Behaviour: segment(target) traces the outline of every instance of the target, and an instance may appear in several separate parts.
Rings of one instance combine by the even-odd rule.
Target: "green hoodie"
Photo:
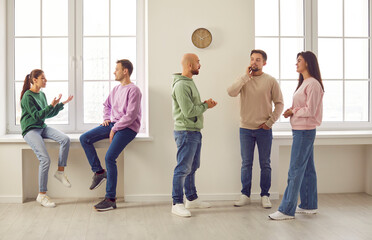
[[[183,76],[179,73],[173,75],[172,95],[173,101],[173,118],[175,122],[174,130],[178,131],[182,130],[191,131],[200,131],[203,127],[203,113],[207,110],[208,106],[207,103],[201,102],[200,96],[193,79]]]
[[[39,129],[44,128],[47,126],[44,121],[48,118],[50,118],[58,114],[64,107],[64,103],[58,103],[54,108],[52,105],[48,105],[45,95],[41,90],[39,93],[32,92],[31,90],[27,90],[24,94],[21,101],[21,105],[22,113],[20,121],[22,132],[23,137],[32,129]]]

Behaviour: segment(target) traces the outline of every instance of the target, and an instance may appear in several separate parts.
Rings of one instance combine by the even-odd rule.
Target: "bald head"
[[[200,61],[197,55],[192,53],[187,53],[183,55],[181,62],[183,70],[183,74],[184,73],[188,75],[198,75],[199,73],[200,65],[199,61]]]
[[[187,53],[183,55],[181,62],[182,66],[189,65],[191,62],[191,64],[196,61],[199,60],[197,55],[192,53]]]

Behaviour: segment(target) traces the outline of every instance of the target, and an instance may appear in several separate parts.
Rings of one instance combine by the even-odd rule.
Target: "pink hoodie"
[[[290,120],[291,125],[293,130],[309,130],[314,129],[321,124],[322,121],[323,103],[322,103],[324,92],[319,82],[314,78],[310,77],[310,78],[305,79],[299,89],[294,93],[293,98],[292,110],[293,114]]]
[[[125,129],[125,128],[129,128],[138,133],[140,128],[141,120],[141,99],[142,95],[140,89],[132,83],[125,86],[119,85],[115,86],[104,103],[103,120],[111,120],[111,122],[115,122],[114,126],[111,130],[115,132]]]

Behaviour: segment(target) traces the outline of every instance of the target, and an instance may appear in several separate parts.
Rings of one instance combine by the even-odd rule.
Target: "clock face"
[[[210,32],[207,29],[203,28],[199,28],[195,30],[192,35],[192,41],[195,46],[199,48],[205,48],[209,46],[211,44],[212,40],[212,36]]]

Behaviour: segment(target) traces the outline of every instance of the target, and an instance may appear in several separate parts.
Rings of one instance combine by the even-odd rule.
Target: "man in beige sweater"
[[[240,137],[242,164],[241,171],[242,193],[239,199],[234,204],[236,207],[243,206],[250,203],[251,186],[254,151],[255,145],[257,144],[259,155],[259,160],[261,171],[260,183],[261,191],[261,203],[264,208],[271,208],[271,203],[269,197],[269,190],[271,186],[271,176],[270,157],[272,141],[272,126],[279,118],[284,106],[282,94],[278,83],[275,78],[263,72],[263,68],[266,64],[267,56],[265,52],[261,50],[251,50],[251,56],[250,65],[247,69],[246,74],[237,80],[232,86],[228,88],[228,94],[232,97],[237,97],[240,93],[240,114],[241,118],[240,125]],[[274,111],[272,111],[272,103],[274,103]]]

